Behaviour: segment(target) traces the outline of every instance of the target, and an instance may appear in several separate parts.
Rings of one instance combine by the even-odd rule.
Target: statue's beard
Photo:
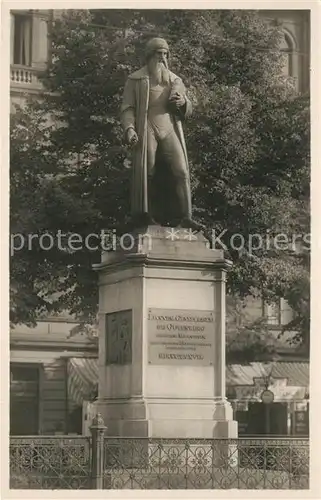
[[[169,83],[169,71],[166,63],[161,62],[151,59],[148,64],[148,67],[149,73],[153,81],[158,85],[168,85]]]

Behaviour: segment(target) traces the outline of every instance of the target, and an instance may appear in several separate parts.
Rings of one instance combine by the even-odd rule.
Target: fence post
[[[104,420],[99,412],[93,419],[90,429],[92,436],[92,446],[91,469],[91,477],[92,489],[103,489],[104,463],[104,434],[107,428],[104,424]]]

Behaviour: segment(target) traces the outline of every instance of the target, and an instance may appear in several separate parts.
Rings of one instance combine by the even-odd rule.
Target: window
[[[283,65],[282,72],[285,77],[291,77],[295,76],[294,73],[293,55],[294,53],[295,45],[294,41],[290,35],[290,34],[284,32],[284,35],[280,45],[280,49],[283,54]]]
[[[12,57],[11,59],[13,64],[27,66],[31,66],[31,52],[32,30],[32,18],[30,15],[18,14],[14,14],[12,21],[12,35],[11,33],[12,41]]]
[[[287,413],[288,411],[286,403],[279,402],[275,402],[269,405],[267,405],[261,402],[250,402],[249,404],[247,428],[247,435],[263,435],[286,436],[288,432],[287,425]]]
[[[265,304],[264,307],[264,315],[267,319],[267,323],[271,325],[277,325],[281,324],[281,301],[276,302],[278,303],[269,304]]]
[[[291,421],[292,429],[292,435],[299,436],[309,436],[309,403],[306,410],[297,410],[292,413],[292,423]]]
[[[39,430],[39,373],[40,367],[33,365],[12,363],[10,367],[10,435],[33,435],[38,434]]]
[[[293,311],[289,305],[288,305],[287,301],[282,298],[277,301],[277,302],[269,304],[263,302],[263,314],[266,319],[269,325],[285,325],[289,323],[289,322],[293,320]]]

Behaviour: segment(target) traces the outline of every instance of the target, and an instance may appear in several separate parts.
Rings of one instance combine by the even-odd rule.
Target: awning
[[[94,397],[98,384],[98,362],[97,358],[76,358],[69,358],[67,363],[68,381],[68,399],[72,401],[78,405],[82,405],[83,401],[90,401]]]
[[[278,361],[269,363],[255,362],[247,364],[232,364],[227,366],[226,373],[226,386],[234,386],[255,385],[255,379],[259,379],[267,376],[271,374],[271,379],[287,379],[287,384],[288,386],[309,388],[309,362],[301,362]]]
[[[273,362],[255,362],[247,364],[232,364],[227,366],[226,373],[226,386],[228,397],[238,401],[261,401],[261,395],[267,381],[265,377],[269,377],[268,382],[268,387],[274,394],[276,401],[306,400],[309,386],[309,362],[302,362],[277,361]]]
[[[306,390],[309,386],[309,362],[301,362],[278,361],[269,363],[255,362],[247,364],[231,364],[226,367],[226,388],[239,387],[240,396],[243,388],[249,398],[253,392],[260,394],[260,389],[256,385],[256,381],[271,374],[272,379],[275,381],[272,385],[276,387],[279,385],[274,383],[279,379],[286,381],[286,388],[283,383],[277,390],[281,393],[287,398],[296,398],[301,399]],[[68,398],[78,405],[82,405],[83,401],[88,401],[92,400],[97,390],[98,382],[98,358],[76,358],[68,358]]]

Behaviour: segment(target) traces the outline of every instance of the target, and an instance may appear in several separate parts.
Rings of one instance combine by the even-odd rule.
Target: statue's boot
[[[119,228],[120,233],[124,233],[128,232],[130,233],[134,231],[140,230],[150,225],[157,225],[157,223],[151,216],[151,215],[145,212],[145,213],[136,214],[136,215],[131,217],[124,225]]]
[[[189,182],[187,178],[179,178],[177,184],[177,192],[180,204],[181,209],[181,213],[185,215],[182,218],[179,225],[183,228],[191,229],[194,231],[199,231],[204,230],[204,226],[199,223],[192,218],[192,208],[190,190],[190,186]]]
[[[157,224],[151,215],[147,212],[143,212],[134,219],[134,228],[137,229],[141,229],[147,226],[152,225],[157,225]]]
[[[155,220],[150,213],[145,213],[147,214],[144,214],[146,222],[146,225],[158,225],[158,224]]]
[[[183,228],[191,229],[194,231],[204,231],[205,227],[205,226],[199,223],[190,217],[191,218],[183,218],[180,223],[180,226]]]

